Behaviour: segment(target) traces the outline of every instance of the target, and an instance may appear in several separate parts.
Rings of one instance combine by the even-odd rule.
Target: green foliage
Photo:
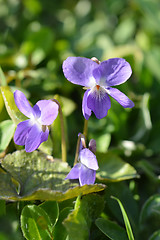
[[[160,138],[159,134],[160,124],[159,98],[160,94],[160,49],[159,45],[160,29],[159,1],[139,0],[127,1],[123,0],[115,1],[111,0],[91,1],[26,0],[22,1],[15,0],[9,1],[0,1],[0,89],[0,183],[0,240],[19,240],[24,239],[19,224],[19,216],[24,214],[27,225],[34,229],[37,238],[50,239],[51,234],[54,240],[76,238],[97,240],[114,239],[126,239],[127,234],[124,227],[124,221],[118,204],[110,196],[114,196],[122,202],[127,214],[136,240],[160,240],[159,193],[160,157]],[[97,156],[99,167],[96,180],[99,184],[88,186],[79,187],[77,183],[64,180],[70,169],[68,165],[49,156],[53,154],[54,158],[61,158],[61,138],[60,123],[58,117],[51,129],[52,137],[41,145],[38,151],[28,154],[23,151],[15,151],[22,148],[14,145],[12,139],[16,125],[27,118],[18,109],[14,102],[13,92],[18,89],[24,92],[33,106],[39,99],[50,99],[57,95],[62,103],[67,135],[67,160],[72,167],[75,154],[77,136],[79,132],[83,132],[83,121],[81,107],[84,90],[80,87],[69,83],[62,74],[62,62],[69,56],[83,56],[89,58],[95,56],[101,61],[116,57],[124,57],[130,64],[133,72],[131,78],[118,88],[134,101],[135,105],[134,109],[124,109],[115,101],[111,98],[111,107],[106,118],[98,120],[92,115],[88,122],[88,141],[92,138],[96,140],[97,146]],[[104,208],[100,209],[99,194],[87,195],[95,192],[104,193]],[[24,235],[27,239],[32,239],[30,235],[32,231],[26,229]],[[76,206],[73,210],[74,198],[82,194],[76,201]],[[95,209],[95,216],[90,208]],[[38,223],[36,217],[40,216]]]
[[[100,218],[99,217],[96,221],[96,225],[105,235],[109,237],[109,239],[114,240],[125,240],[129,239],[127,237],[127,235],[125,231],[124,228],[121,227],[114,222],[111,221],[106,219]]]
[[[130,223],[128,217],[124,208],[120,200],[119,199],[112,196],[113,199],[117,200],[118,203],[121,209],[121,210],[125,224],[126,230],[128,237],[129,240],[134,240],[134,238]]]
[[[51,224],[50,220],[48,216],[43,209],[35,205],[28,205],[22,210],[21,219],[21,226],[23,233],[24,237],[29,240],[34,239],[40,240],[43,239],[50,239]]]
[[[6,120],[0,123],[0,152],[4,151],[6,149],[10,142],[13,136],[15,129],[15,124],[10,120]]]
[[[119,157],[111,152],[107,152],[109,153],[96,153],[99,164],[100,171],[97,173],[97,177],[99,180],[104,182],[109,181],[120,181],[133,178],[138,177],[138,175],[136,171],[130,164],[126,163]]]
[[[7,111],[10,117],[16,125],[20,122],[25,120],[28,118],[20,112],[15,103],[13,94],[10,88],[11,87],[5,86],[5,87],[1,87],[1,91],[4,101]]]
[[[150,236],[154,231],[159,230],[160,212],[160,195],[158,194],[153,196],[152,196],[147,200],[143,206],[142,211],[141,209],[140,220],[140,227],[141,232],[146,238]],[[158,238],[159,233],[154,233],[152,237],[154,237],[153,236]]]
[[[48,215],[50,219],[52,225],[53,227],[56,223],[58,219],[59,215],[59,210],[58,203],[55,201],[46,201],[39,205],[44,211],[45,209],[45,211]]]
[[[58,239],[65,240],[68,234],[66,229],[63,224],[63,222],[71,212],[72,210],[72,208],[71,207],[67,207],[63,209],[62,209],[59,215],[58,221],[57,222],[55,226],[54,227],[53,234],[53,238],[56,240],[60,240]]]
[[[2,161],[2,168],[6,169],[7,173],[0,173],[1,180],[0,193],[0,199],[21,200],[28,200],[56,200],[61,201],[78,196],[80,194],[87,194],[92,192],[96,192],[104,190],[105,186],[101,184],[93,185],[90,186],[86,185],[80,187],[75,184],[71,183],[67,180],[64,179],[70,170],[70,168],[67,163],[63,163],[63,162],[57,159],[47,156],[41,152],[35,151],[31,153],[27,153],[23,150],[21,151],[17,151],[12,154],[8,154]],[[18,184],[18,189],[16,188]]]
[[[69,239],[74,240],[74,239],[81,240],[85,240],[89,238],[89,234],[92,221],[96,219],[99,216],[103,209],[104,205],[104,201],[102,197],[98,195],[94,194],[89,194],[91,195],[84,196],[81,200],[81,197],[77,198],[75,205],[75,209],[71,212],[65,220],[64,222],[64,226],[65,226],[69,235]]]

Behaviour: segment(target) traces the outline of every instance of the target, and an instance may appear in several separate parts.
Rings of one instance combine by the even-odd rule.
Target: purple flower
[[[109,109],[110,109],[111,105],[110,99],[108,95],[114,98],[120,104],[125,108],[133,108],[134,104],[127,96],[117,89],[112,87],[123,83],[127,81],[127,79],[131,76],[132,72],[131,68],[128,62],[121,58],[113,58],[106,61],[101,62],[94,61],[90,59],[79,57],[68,57],[63,63],[63,71],[66,78],[71,82],[75,84],[84,86],[87,91],[85,93],[83,98],[82,109],[84,117],[88,120],[91,115],[92,111],[93,111],[96,117],[100,119],[106,116]]]
[[[26,152],[31,152],[38,148],[40,144],[48,139],[49,131],[49,127],[47,126],[51,125],[56,118],[58,114],[58,105],[54,102],[51,100],[41,100],[36,103],[32,108],[24,94],[21,91],[17,90],[14,92],[14,96],[15,102],[18,108],[23,114],[29,118],[29,119],[19,123],[15,132],[14,137],[14,142],[18,145],[25,145],[25,148]]]
[[[80,186],[87,184],[87,185],[94,184],[96,176],[96,171],[99,167],[98,166],[97,160],[95,155],[91,150],[89,150],[93,148],[95,152],[95,140],[92,139],[89,144],[90,148],[90,149],[87,149],[88,148],[82,148],[79,153],[79,161],[71,170],[65,179],[79,179]]]

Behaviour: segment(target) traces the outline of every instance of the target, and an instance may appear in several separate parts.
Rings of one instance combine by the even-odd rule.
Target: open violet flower
[[[79,162],[74,166],[66,177],[65,179],[79,179],[80,186],[87,184],[87,185],[94,184],[96,177],[96,171],[99,167],[98,166],[97,160],[95,154],[94,155],[96,148],[96,143],[94,139],[91,139],[89,145],[89,150],[88,148],[84,148],[80,146],[79,157]]]
[[[51,100],[41,100],[36,103],[32,108],[24,94],[21,91],[17,90],[14,92],[14,96],[15,102],[18,108],[23,114],[29,118],[29,119],[19,123],[17,126],[14,136],[14,142],[18,145],[25,145],[25,148],[26,152],[31,152],[38,148],[40,144],[48,139],[49,131],[49,125],[51,125],[56,118],[58,114],[58,105],[54,102]]]
[[[91,115],[92,111],[93,111],[96,117],[100,119],[106,116],[111,106],[111,102],[108,94],[112,97],[120,104],[125,108],[133,108],[134,104],[126,95],[117,89],[111,87],[114,86],[119,85],[127,81],[130,76],[131,76],[132,72],[130,65],[125,59],[121,58],[112,58],[107,60],[100,63],[96,58],[90,59],[82,57],[68,57],[63,63],[63,71],[66,78],[71,82],[75,84],[83,86],[87,90],[84,95],[83,100],[82,106],[82,110],[84,117],[88,120]]]

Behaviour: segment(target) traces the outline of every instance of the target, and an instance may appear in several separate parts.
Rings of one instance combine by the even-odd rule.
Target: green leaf
[[[1,90],[5,105],[8,113],[11,118],[16,125],[20,122],[25,120],[28,118],[20,112],[16,105],[14,100],[14,96],[10,88],[11,87],[4,86],[6,87],[1,87]]]
[[[130,220],[131,225],[135,235],[135,239],[138,234],[138,230],[139,224],[138,226],[139,216],[139,207],[137,202],[134,198],[135,193],[134,195],[133,193],[130,189],[127,182],[126,181],[123,181],[119,182],[112,182],[107,184],[107,191],[105,191],[105,203],[106,201],[105,208],[106,212],[110,212],[114,219],[121,224],[123,224],[124,223],[121,211],[116,201],[113,201],[113,199],[111,199],[111,196],[115,196],[116,197],[122,202],[125,207],[125,209]],[[133,182],[132,182],[133,184],[135,183]]]
[[[127,233],[128,237],[129,240],[134,240],[134,238],[130,224],[127,214],[125,211],[125,210],[120,200],[119,199],[112,196],[112,198],[116,200],[118,203],[120,207],[123,217]]]
[[[5,200],[0,200],[0,217],[6,214],[6,204]]]
[[[6,120],[0,123],[0,152],[4,151],[6,149],[10,142],[13,136],[15,129],[16,126],[15,125],[12,121],[13,120]]]
[[[25,55],[31,55],[31,60],[32,64],[36,65],[40,63],[41,61],[45,59],[47,54],[50,50],[52,46],[54,38],[53,33],[50,28],[46,27],[42,27],[36,31],[32,31],[32,29],[27,30],[26,39],[22,44],[21,47],[21,53],[23,53]]]
[[[35,205],[26,205],[22,211],[21,216],[21,226],[24,237],[29,240],[35,239],[38,240],[46,239],[51,239],[50,235],[51,227],[52,227],[51,224],[49,217],[43,209]]]
[[[2,172],[0,172],[0,199],[8,200],[11,199],[17,199],[18,194],[17,196],[16,186],[13,183],[10,175],[6,173]]]
[[[100,218],[96,219],[96,223],[95,221],[97,227],[108,237],[113,240],[126,240],[128,239],[125,231],[124,228],[121,227],[117,224],[116,223],[109,220],[107,219]]]
[[[44,211],[45,209],[45,211],[48,215],[50,219],[52,225],[53,227],[56,223],[58,219],[59,215],[59,210],[58,203],[55,201],[48,201],[44,202],[38,206],[41,207]]]
[[[53,155],[57,157],[57,158],[61,158],[61,143],[62,145],[61,140],[62,142],[61,137],[62,139],[61,133],[62,135],[61,130],[61,123],[60,112],[57,117],[51,126],[51,135],[53,147]],[[67,130],[66,123],[66,119],[63,113],[63,121],[64,127],[65,140],[67,143]],[[56,99],[59,103],[61,107],[62,110],[62,114],[63,112],[63,105],[61,97],[62,96],[56,95],[55,94],[54,99]]]
[[[160,194],[156,194],[156,195],[151,196],[144,204],[141,211],[140,216],[140,228],[141,234],[147,238],[153,233],[153,231],[157,230],[159,229],[160,215]]]
[[[61,211],[57,222],[55,226],[54,225],[53,235],[53,239],[56,240],[60,240],[58,239],[65,240],[67,236],[67,231],[63,224],[64,219],[66,219],[69,214],[73,209],[71,207],[67,207],[65,208]]]
[[[98,192],[105,189],[105,185],[100,184],[79,186],[75,183],[71,183],[69,180],[65,180],[66,176],[70,170],[70,168],[67,163],[65,163],[57,159],[54,159],[50,156],[48,156],[41,152],[35,151],[31,153],[26,153],[24,149],[21,151],[17,151],[11,154],[6,155],[6,157],[2,161],[2,166],[19,185],[18,192],[16,195],[11,192],[8,192],[8,196],[4,195],[3,189],[1,189],[0,194],[0,199],[25,200],[45,200],[62,201],[68,199],[73,198],[81,194],[86,194],[94,192]],[[15,190],[16,191],[16,185]]]
[[[150,240],[160,240],[160,230],[159,230],[155,232],[154,232],[149,239]]]
[[[127,179],[131,179],[137,177],[138,177],[138,175],[135,169],[129,164],[125,162],[119,157],[111,152],[107,152],[109,153],[96,153],[96,154],[98,161],[100,171],[98,172],[97,173],[97,179],[104,182],[111,181],[122,181]]]
[[[63,223],[67,230],[69,237],[70,240],[75,240],[73,239],[80,240],[87,240],[89,237],[89,233],[91,225],[91,222],[95,220],[100,214],[102,211],[104,207],[104,201],[103,197],[97,194],[89,194],[89,195],[82,197],[82,200],[80,196],[79,196],[76,201],[74,211],[70,213]]]
[[[0,86],[7,86],[7,83],[6,78],[0,66]]]

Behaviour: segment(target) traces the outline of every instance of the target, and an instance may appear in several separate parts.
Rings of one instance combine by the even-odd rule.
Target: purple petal
[[[38,124],[34,124],[31,129],[26,140],[25,144],[25,148],[26,152],[31,152],[38,148],[41,143],[42,143],[42,138],[41,140],[43,133],[43,132],[41,128]]]
[[[80,163],[77,163],[71,170],[68,175],[67,175],[65,179],[79,179],[79,176],[81,165]]]
[[[89,150],[92,151],[95,155],[96,151],[96,141],[93,139],[91,139],[89,143]]]
[[[80,136],[79,150],[79,152],[86,147],[85,136],[81,133],[78,134],[78,139]]]
[[[17,126],[14,136],[14,140],[15,144],[19,145],[23,145],[21,146],[25,145],[26,140],[28,136],[29,131],[31,130],[32,124],[30,120],[25,120],[27,121],[20,122]]]
[[[34,115],[35,113],[35,118],[38,118],[36,119],[40,118],[41,114],[40,108],[39,108],[37,104],[36,103],[33,107]]]
[[[101,62],[97,69],[94,70],[93,74],[96,80],[97,84],[103,87],[106,87],[118,85],[123,83],[126,82],[131,75],[132,74],[132,70],[130,65],[125,59],[121,58],[111,58],[113,59],[109,59],[106,61]]]
[[[134,107],[134,103],[123,93],[117,89],[115,88],[108,88],[107,90],[108,94],[112,97],[120,104],[125,108],[130,108]]]
[[[96,171],[91,169],[89,169],[85,166],[82,164],[80,171],[79,179],[80,185],[81,186],[86,185],[84,184],[91,185],[89,184],[94,184],[96,176]]]
[[[97,118],[100,119],[106,116],[111,106],[110,98],[109,97],[106,90],[100,86],[98,90],[97,87],[94,87],[90,92],[88,95],[87,102],[87,104],[88,108],[92,110]]]
[[[43,130],[46,130],[41,133],[41,143],[47,141],[48,139],[49,134],[49,130],[47,126],[44,126],[45,129]]]
[[[32,118],[34,116],[35,118],[35,113],[33,109],[30,105],[27,99],[23,93],[21,91],[17,90],[14,93],[14,99],[16,104],[18,108],[23,114],[29,118]]]
[[[86,58],[78,57],[68,57],[63,63],[63,71],[66,78],[71,82],[75,84],[84,86],[89,87],[90,87],[96,84],[95,80],[93,77],[93,70],[98,67],[98,64],[90,59]]]
[[[83,98],[82,107],[82,111],[85,119],[88,120],[91,115],[92,111],[91,113],[91,109],[88,108],[87,103],[88,93],[89,95],[90,90],[88,89],[84,94]]]
[[[85,148],[86,149],[82,149],[79,154],[80,162],[88,168],[93,170],[97,170],[99,168],[98,165],[97,160],[95,154],[92,153],[89,149]]]
[[[41,116],[40,119],[39,119],[42,125],[51,125],[56,118],[58,114],[58,108],[59,108],[57,103],[56,103],[51,100],[41,100],[37,102],[35,106],[37,105],[39,108],[41,112]]]

